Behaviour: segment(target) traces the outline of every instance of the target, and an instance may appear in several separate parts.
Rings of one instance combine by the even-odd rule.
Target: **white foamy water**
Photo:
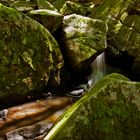
[[[105,55],[104,51],[103,53],[96,57],[96,58],[91,64],[92,72],[90,76],[88,78],[88,86],[90,87],[96,83],[101,79],[102,79],[106,72],[105,56]]]

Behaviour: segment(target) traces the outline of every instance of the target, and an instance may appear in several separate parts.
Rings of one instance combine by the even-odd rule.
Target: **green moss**
[[[140,134],[139,131],[140,123],[138,123],[140,119],[140,115],[139,106],[136,105],[131,101],[135,99],[130,100],[130,97],[135,94],[139,95],[140,88],[136,88],[140,83],[132,82],[125,77],[119,74],[112,74],[107,76],[100,81],[83,97],[74,104],[58,121],[46,137],[45,140],[49,139],[50,140],[68,139],[73,140],[84,139],[88,139],[109,140],[114,140],[119,138],[121,140],[128,138],[129,139],[137,138]],[[130,95],[127,98],[126,95]],[[126,87],[127,84],[127,89]]]
[[[62,9],[63,4],[67,1],[65,0],[58,0],[60,1],[57,0],[55,1],[49,0],[53,2],[52,3],[56,9],[57,8],[59,11],[60,9],[61,7]]]
[[[133,56],[135,58],[139,55],[140,49],[139,45],[140,41],[140,26],[139,24],[140,20],[140,16],[138,15],[130,15],[128,16],[127,16],[123,22],[123,23],[120,29],[117,34],[115,39],[116,41],[116,45],[117,49],[119,49],[121,51],[127,51],[128,55]]]
[[[95,19],[87,18],[89,17],[84,17],[79,15],[73,14],[74,15],[69,15],[64,17],[63,24],[64,40],[65,47],[64,49],[66,53],[66,57],[68,58],[70,65],[74,70],[79,71],[86,68],[86,61],[88,64],[91,60],[90,59],[94,57],[95,58],[99,52],[101,53],[106,47],[106,40],[107,26],[103,21]]]
[[[37,5],[39,8],[40,9],[46,9],[56,11],[58,10],[51,4],[46,0],[37,0]]]
[[[46,85],[50,76],[50,69],[59,77],[59,71],[63,65],[63,59],[59,47],[57,43],[48,30],[41,25],[39,23],[18,11],[12,8],[9,8],[0,4],[0,27],[1,25],[0,32],[1,32],[0,37],[0,46],[1,44],[0,53],[0,83],[2,86],[0,89],[0,102],[3,103],[6,98],[5,97],[9,98],[11,96],[15,97],[20,99],[20,95],[25,94],[27,98],[31,91],[42,88],[45,84]],[[56,79],[56,82],[60,83],[60,79]],[[13,100],[13,102],[17,99]]]
[[[57,17],[62,17],[62,15],[55,11],[45,9],[41,9],[39,10],[31,10],[29,13],[29,14],[34,15],[40,15],[53,16],[57,16],[55,17],[59,16]]]
[[[60,13],[64,15],[76,14],[85,16],[85,15],[89,14],[92,10],[91,6],[92,8],[93,6],[93,4],[89,4],[89,6],[87,3],[87,6],[80,4],[69,1],[66,1],[62,8],[60,9]]]

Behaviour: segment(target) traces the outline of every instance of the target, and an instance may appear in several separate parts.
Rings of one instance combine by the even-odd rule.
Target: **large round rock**
[[[97,19],[93,19],[79,15],[75,14],[64,16],[62,28],[63,30],[63,37],[62,35],[64,46],[64,54],[68,60],[69,64],[74,70],[79,71],[88,67],[90,62],[100,53],[104,51],[107,46],[106,43],[107,25],[102,21]]]
[[[0,3],[0,100],[1,104],[4,103],[8,103],[8,99],[11,102],[19,102],[24,97],[30,96],[31,91],[42,88],[42,86],[47,85],[50,74],[50,70],[53,74],[52,78],[58,84],[60,80],[59,74],[62,64],[63,66],[63,61],[62,56],[57,43],[51,35],[42,25],[14,9],[4,6]]]
[[[67,110],[52,128],[44,140],[87,140],[117,140],[115,139],[123,140],[127,139],[128,140],[138,140],[140,137],[140,108],[140,82],[134,82],[130,81],[125,77],[119,74],[114,73],[105,77],[100,81],[84,96],[74,104],[72,106],[69,110]]]

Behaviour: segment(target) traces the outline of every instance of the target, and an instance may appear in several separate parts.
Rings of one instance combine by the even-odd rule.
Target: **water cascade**
[[[91,68],[92,72],[88,78],[88,82],[85,86],[85,84],[81,84],[73,90],[65,94],[68,96],[78,98],[84,95],[85,91],[86,91],[91,87],[97,82],[106,74],[106,69],[105,58],[105,54],[103,51],[103,53],[96,57],[96,58],[91,64]]]
[[[92,87],[100,80],[106,75],[110,74],[116,72],[114,73],[119,73],[125,75],[127,78],[127,73],[124,71],[123,70],[121,67],[114,63],[116,62],[114,61],[113,60],[114,64],[115,65],[112,65],[108,62],[112,59],[108,60],[105,52],[102,53],[96,57],[96,58],[91,64],[91,73],[88,77],[88,81],[87,84],[82,84],[82,83],[77,87],[71,91],[65,94],[71,97],[79,98],[80,97],[84,95],[85,93],[86,92]]]
[[[94,85],[96,83],[101,79],[102,79],[102,77],[106,74],[106,70],[105,57],[105,53],[104,52],[102,53],[96,57],[96,58],[91,64],[91,66],[92,72],[88,78],[88,87],[90,87]]]

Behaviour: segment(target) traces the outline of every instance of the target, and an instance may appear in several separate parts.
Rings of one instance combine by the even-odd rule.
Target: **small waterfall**
[[[88,78],[88,82],[86,86],[83,84],[80,85],[75,89],[74,90],[67,93],[65,94],[68,96],[72,97],[76,97],[78,98],[84,95],[85,90],[86,91],[91,87],[97,82],[101,79],[102,79],[105,74],[106,74],[106,70],[105,57],[105,53],[103,53],[98,56],[96,58],[91,64],[92,72]]]
[[[107,75],[108,74],[115,73],[113,72],[122,74],[123,72],[121,68],[117,66],[113,66],[109,64],[107,59],[106,58],[105,52],[102,53],[96,57],[96,59],[91,63],[91,67],[92,73],[91,73],[89,77],[88,75],[88,82],[85,86],[85,84],[81,84],[76,88],[74,90],[67,93],[65,93],[69,96],[74,97],[78,97],[78,98],[84,95],[85,91],[87,91],[92,87],[100,80],[104,77],[103,76]]]
[[[106,70],[105,57],[105,53],[104,52],[102,53],[98,56],[96,58],[91,64],[92,72],[88,78],[88,86],[89,88],[96,83],[101,79],[102,79],[102,77],[106,74]]]

